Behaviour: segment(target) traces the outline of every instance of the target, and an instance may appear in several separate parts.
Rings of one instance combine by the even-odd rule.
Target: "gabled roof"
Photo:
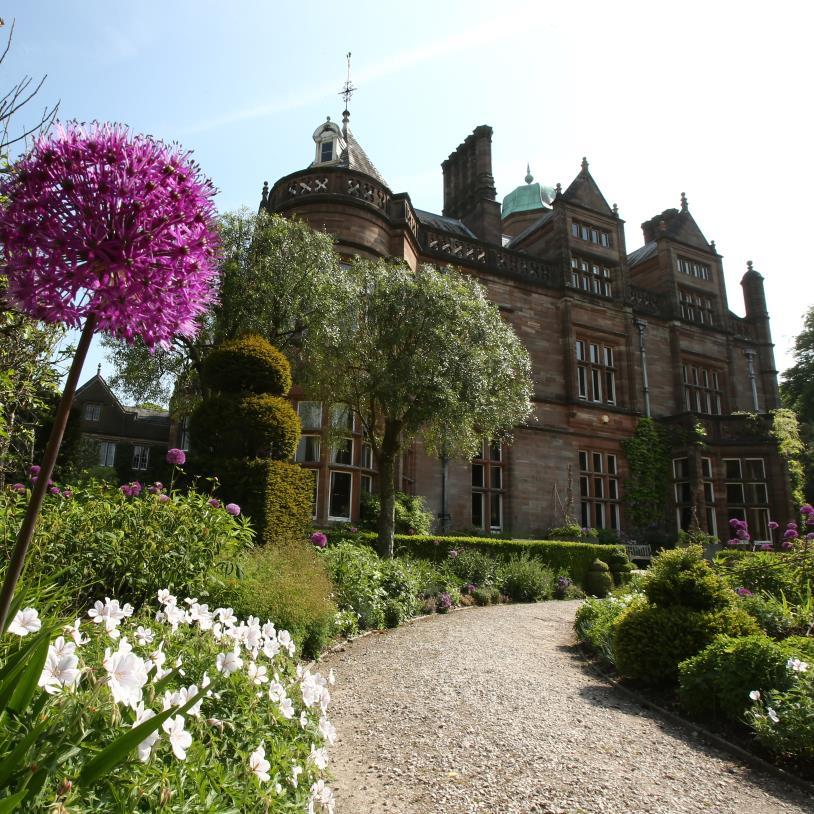
[[[457,219],[440,215],[419,209],[414,210],[419,221],[424,225],[472,239],[477,239],[476,235],[461,221]]]
[[[369,175],[385,186],[389,186],[353,135],[352,131],[348,127],[346,141],[346,148],[342,151],[338,165],[356,171]]]
[[[608,215],[612,216],[613,212],[590,173],[587,160],[583,158],[580,172],[561,196],[565,201]]]
[[[532,223],[507,243],[506,248],[513,248],[520,243],[524,239],[548,222],[554,217],[554,210],[548,210],[539,218]]]
[[[709,252],[711,247],[686,206],[686,199],[682,198],[682,209],[668,209],[650,219],[642,225],[646,240],[650,241],[662,237],[666,237]]]
[[[643,246],[629,254],[627,257],[629,267],[633,267],[644,262],[657,254],[658,246],[657,241],[650,241]]]

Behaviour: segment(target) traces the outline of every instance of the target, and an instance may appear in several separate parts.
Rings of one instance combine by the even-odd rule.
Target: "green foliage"
[[[640,607],[647,602],[641,594],[628,594],[623,596],[611,596],[606,599],[588,598],[577,609],[574,626],[579,639],[590,645],[593,650],[611,664],[615,663],[613,644],[616,623],[630,606]]]
[[[552,528],[546,532],[546,539],[551,540],[582,542],[593,543],[597,542],[597,531],[594,529],[584,529],[574,522],[565,526]]]
[[[475,603],[480,606],[486,606],[500,603],[500,591],[495,587],[478,587],[471,594]]]
[[[804,459],[805,448],[800,433],[800,427],[797,416],[793,410],[783,408],[772,411],[772,424],[771,435],[777,442],[778,451],[786,466],[792,487],[792,500],[797,505],[803,504],[805,497],[805,482]]]
[[[311,500],[313,480],[311,473],[295,464],[291,464],[281,461],[268,460],[264,462],[267,474],[265,484],[265,505],[261,536],[264,543],[269,544],[292,539],[303,539],[311,525]]]
[[[744,587],[755,593],[766,593],[778,598],[784,596],[789,600],[800,598],[801,582],[799,568],[800,557],[783,553],[761,552],[722,552],[716,559],[718,569],[732,588]]]
[[[449,569],[465,584],[473,584],[480,587],[491,587],[497,582],[500,565],[500,561],[490,554],[470,547],[462,549],[457,556],[449,561]]]
[[[72,499],[46,496],[25,573],[28,581],[59,573],[62,584],[71,586],[77,608],[100,596],[114,596],[137,606],[153,596],[160,587],[196,596],[206,588],[208,571],[217,560],[233,556],[251,544],[251,531],[244,518],[234,518],[222,508],[215,509],[207,503],[209,496],[191,490],[186,494],[173,493],[167,502],[161,502],[158,495],[143,492],[141,497],[127,498],[117,489],[91,481],[74,489]],[[28,499],[7,491],[0,498],[0,560],[8,560]]]
[[[554,572],[527,554],[513,557],[499,570],[499,579],[502,591],[514,601],[523,602],[537,602],[551,597],[553,590]]]
[[[782,601],[767,595],[755,594],[751,596],[743,597],[740,601],[741,606],[756,620],[762,631],[772,638],[783,639],[793,631],[796,625],[795,615],[787,604]]]
[[[356,546],[350,543],[341,543],[327,549],[322,556],[334,586],[334,597],[339,607],[344,610],[348,609],[357,614],[360,628],[377,629],[385,626],[385,606],[387,595],[383,585],[382,561],[372,549]]]
[[[631,607],[617,620],[612,644],[616,667],[623,676],[651,684],[675,683],[679,663],[699,653],[718,635],[742,636],[758,632],[757,624],[742,608],[732,607],[711,611],[701,611],[678,605],[663,607],[648,605],[642,607]]]
[[[721,635],[697,655],[679,664],[679,699],[685,710],[699,717],[720,715],[733,721],[741,720],[751,704],[750,691],[786,690],[794,680],[786,666],[788,659],[795,657],[814,662],[814,639],[803,637],[793,637],[782,642],[774,642],[763,634],[735,638]]]
[[[285,356],[265,339],[255,334],[248,334],[235,339],[226,341],[215,347],[206,357],[201,372],[201,381],[204,387],[224,393],[268,393],[278,396],[286,396],[292,385],[290,364]]]
[[[409,534],[426,535],[430,533],[434,517],[431,511],[427,510],[423,497],[410,495],[400,491],[395,491],[395,534]],[[364,493],[361,497],[359,527],[363,529],[376,530],[379,515],[381,508],[381,500],[378,494],[371,493]]]
[[[584,584],[585,589],[588,594],[601,598],[606,596],[614,587],[614,583],[607,563],[599,559],[595,559],[592,563],[586,576]]]
[[[629,520],[635,528],[643,529],[655,524],[662,525],[665,521],[670,459],[669,448],[662,429],[650,418],[641,418],[632,437],[621,441],[628,467],[628,476],[625,482],[624,495]]]
[[[438,562],[449,561],[449,551],[455,549],[459,554],[463,550],[477,550],[506,563],[511,556],[527,553],[555,571],[567,571],[574,581],[583,584],[590,565],[594,559],[607,557],[613,548],[596,544],[556,541],[515,540],[484,537],[451,537],[396,535],[395,540],[398,551],[413,557],[419,557]],[[360,540],[372,544],[376,536],[367,533],[359,535]]]
[[[218,605],[232,607],[239,616],[257,615],[261,620],[271,619],[277,626],[287,628],[306,658],[316,658],[331,640],[337,607],[330,598],[333,588],[324,563],[311,544],[297,539],[291,539],[287,542],[257,547],[243,554],[225,576],[220,570],[213,571],[212,598]]]
[[[645,586],[645,592],[650,602],[662,608],[675,607],[683,607],[694,610],[709,611],[721,609],[731,605],[734,600],[734,595],[723,579],[715,573],[703,557],[703,550],[698,545],[662,552],[653,559]]]
[[[451,269],[440,271],[426,265],[414,272],[402,263],[356,259],[347,274],[344,300],[335,320],[307,333],[306,358],[311,391],[325,402],[348,404],[360,417],[377,459],[382,512],[379,544],[386,555],[392,557],[393,535],[392,493],[395,462],[401,451],[420,434],[430,452],[470,456],[485,439],[507,439],[513,427],[524,421],[530,412],[532,387],[528,352],[478,282]]]

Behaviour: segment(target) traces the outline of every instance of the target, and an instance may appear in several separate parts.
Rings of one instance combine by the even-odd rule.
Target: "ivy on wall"
[[[621,442],[625,452],[628,469],[628,477],[625,483],[625,499],[627,507],[627,516],[633,526],[638,529],[644,529],[656,525],[663,528],[666,520],[667,495],[669,480],[670,454],[664,432],[651,418],[641,418],[632,437]]]
[[[792,499],[798,506],[805,502],[804,486],[805,482],[805,476],[802,458],[805,448],[800,435],[798,419],[796,414],[793,410],[786,408],[781,408],[771,412],[772,420],[771,435],[777,442],[778,450],[787,470],[790,482],[792,494]]]

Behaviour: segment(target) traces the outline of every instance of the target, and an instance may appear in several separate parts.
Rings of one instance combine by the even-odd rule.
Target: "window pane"
[[[577,360],[581,361],[585,361],[585,343],[581,340],[576,340],[576,354]]]
[[[606,457],[607,463],[607,470],[609,474],[617,474],[616,460],[616,456],[612,454],[608,454]]]
[[[484,466],[481,464],[472,464],[472,486],[481,488],[484,487]]]
[[[325,162],[327,161],[331,161],[333,156],[333,142],[331,141],[321,143],[321,161]]]
[[[579,463],[580,471],[584,472],[588,470],[588,453],[585,451],[579,451]]]
[[[724,462],[726,479],[737,480],[741,480],[741,470],[740,459],[725,459]]]
[[[501,461],[502,451],[501,444],[493,442],[490,446],[490,459],[493,461]]]
[[[592,387],[593,391],[592,396],[592,401],[602,401],[602,388],[601,384],[600,371],[595,368],[591,368],[592,380]]]
[[[362,475],[360,482],[360,488],[362,493],[368,494],[372,493],[372,477],[368,475]]]
[[[298,403],[297,407],[301,425],[303,430],[317,430],[321,429],[322,423],[322,406],[321,402],[309,401],[303,401]]]
[[[599,498],[604,498],[604,485],[602,477],[595,477],[594,480],[594,497]]]
[[[496,489],[502,489],[502,468],[494,466],[490,470],[490,482],[491,488]]]
[[[353,461],[353,443],[352,439],[343,439],[338,446],[333,447],[332,461],[335,463],[347,465],[352,465]]]
[[[707,458],[702,458],[702,476],[708,479],[712,479],[712,464],[711,459]]]
[[[346,429],[353,432],[353,413],[347,405],[335,404],[332,407],[332,426],[337,429]]]
[[[330,479],[331,487],[330,492],[329,517],[340,519],[350,519],[351,491],[351,474],[344,472],[331,472]]]
[[[490,500],[490,527],[493,529],[502,529],[502,495],[498,493],[492,493]]]
[[[616,504],[609,504],[610,518],[610,528],[618,531],[620,529],[619,510],[619,506]]]
[[[295,461],[300,463],[309,462],[319,462],[320,458],[320,440],[319,436],[301,436],[295,457]]]
[[[601,453],[593,453],[592,456],[593,469],[592,471],[596,473],[603,473],[602,457]]]
[[[706,480],[703,484],[704,494],[704,498],[706,503],[714,503],[714,497],[713,484]]]
[[[608,479],[608,497],[613,500],[618,500],[618,481],[615,479]]]
[[[607,369],[606,374],[606,398],[609,403],[615,403],[616,399],[615,386],[615,375],[613,371]]]
[[[580,477],[580,497],[589,497],[589,477]]]
[[[483,515],[484,505],[483,501],[484,497],[483,493],[476,493],[472,493],[472,526],[479,529],[483,528]]]
[[[578,366],[577,370],[578,378],[578,398],[587,399],[587,376],[585,367]]]
[[[739,483],[726,483],[726,499],[729,504],[744,504],[744,498],[743,485]]]
[[[751,480],[765,480],[765,472],[763,459],[746,459],[744,463],[745,465],[745,473],[744,477]]]

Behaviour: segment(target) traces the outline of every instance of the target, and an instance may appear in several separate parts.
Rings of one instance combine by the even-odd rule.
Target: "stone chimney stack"
[[[496,202],[496,192],[492,173],[491,144],[492,128],[483,124],[475,129],[442,164],[444,183],[444,196],[443,215],[461,220],[480,240],[501,245],[500,204]]]

